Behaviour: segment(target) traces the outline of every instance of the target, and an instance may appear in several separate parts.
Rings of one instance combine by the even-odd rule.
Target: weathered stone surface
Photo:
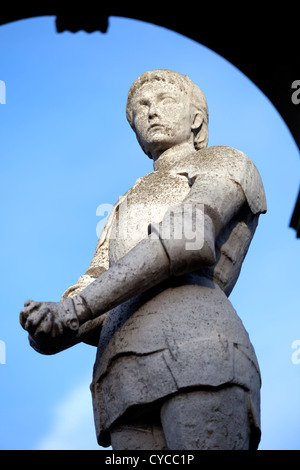
[[[143,150],[154,161],[154,172],[143,177],[116,203],[99,239],[93,259],[86,273],[65,292],[60,303],[27,302],[21,313],[21,324],[30,334],[31,345],[42,354],[53,354],[82,340],[98,346],[91,387],[98,444],[118,449],[245,449],[258,447],[260,431],[260,372],[253,347],[243,325],[228,298],[238,278],[243,262],[256,229],[260,214],[266,212],[265,194],[258,171],[250,159],[241,151],[227,147],[208,147],[208,112],[205,98],[201,90],[187,77],[172,71],[159,70],[145,73],[136,80],[129,91],[126,111],[128,120]]]

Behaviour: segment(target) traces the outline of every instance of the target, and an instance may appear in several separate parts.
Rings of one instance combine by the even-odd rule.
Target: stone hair
[[[189,95],[192,104],[196,111],[200,112],[203,118],[202,126],[194,132],[194,145],[196,150],[207,146],[208,140],[208,108],[206,99],[204,94],[200,88],[187,76],[170,70],[153,70],[144,73],[135,80],[129,89],[126,107],[126,115],[130,126],[134,129],[132,105],[132,100],[135,94],[141,87],[143,85],[148,82],[159,81],[164,81],[176,85],[180,90]],[[200,136],[200,131],[203,130],[203,126],[206,128],[205,131],[206,136],[205,140],[196,138]]]

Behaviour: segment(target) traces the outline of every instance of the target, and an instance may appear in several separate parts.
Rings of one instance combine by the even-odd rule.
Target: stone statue
[[[257,226],[259,215],[267,211],[263,186],[257,169],[244,153],[229,147],[218,146],[208,148],[208,110],[204,94],[188,77],[169,70],[154,70],[143,74],[134,82],[129,91],[126,110],[127,118],[143,151],[154,161],[154,171],[141,178],[115,205],[100,236],[93,259],[86,273],[65,292],[60,302],[42,302],[26,301],[20,315],[21,324],[29,333],[30,344],[41,354],[54,354],[81,341],[98,346],[91,387],[97,438],[100,445],[118,450],[209,449],[256,449],[260,439],[260,374],[256,356],[248,335],[228,298],[238,278],[242,264]]]

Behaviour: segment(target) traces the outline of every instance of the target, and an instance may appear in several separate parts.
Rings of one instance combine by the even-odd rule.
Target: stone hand
[[[60,302],[37,302],[30,300],[24,302],[24,307],[20,313],[20,322],[23,328],[33,337],[45,336],[49,338],[53,338],[61,337],[66,334],[67,336],[74,335],[78,331],[79,325],[78,319],[73,315],[70,316],[68,310],[64,304]]]

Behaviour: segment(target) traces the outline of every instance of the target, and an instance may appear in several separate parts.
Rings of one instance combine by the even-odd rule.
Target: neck
[[[168,149],[157,156],[155,156],[153,164],[154,170],[167,170],[171,166],[177,163],[184,161],[185,157],[189,155],[195,151],[194,145],[188,142],[184,142],[184,143],[176,145]]]

